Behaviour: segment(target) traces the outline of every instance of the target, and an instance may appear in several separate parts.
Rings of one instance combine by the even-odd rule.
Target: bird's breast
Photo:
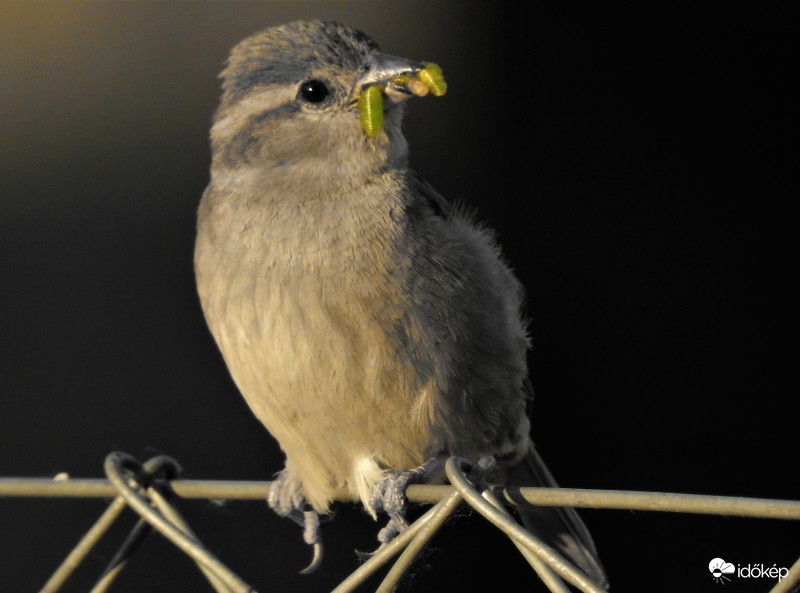
[[[408,305],[404,302],[405,258],[396,248],[397,225],[388,214],[377,220],[361,209],[337,209],[314,204],[295,203],[281,208],[250,208],[205,217],[199,226],[196,265],[199,292],[207,320],[234,379],[252,409],[289,455],[289,449],[308,450],[320,434],[328,435],[325,457],[346,459],[383,449],[392,458],[385,461],[391,465],[411,467],[426,448],[429,409],[423,402],[428,396],[425,385],[419,385],[413,362],[401,353],[392,332]],[[399,418],[391,429],[396,435],[387,434],[385,417]],[[350,410],[343,421],[342,408]],[[399,443],[393,452],[391,442]]]

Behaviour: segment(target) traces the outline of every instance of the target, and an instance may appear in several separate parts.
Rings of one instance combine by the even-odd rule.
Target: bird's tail
[[[598,584],[607,589],[609,587],[607,575],[599,559],[595,544],[586,526],[574,509],[570,507],[532,507],[519,505],[518,512],[523,525],[537,537],[554,548]],[[558,487],[556,482],[532,443],[526,457],[516,465],[508,469],[508,485],[521,486]]]

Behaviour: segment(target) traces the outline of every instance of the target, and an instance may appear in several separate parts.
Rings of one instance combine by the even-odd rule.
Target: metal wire
[[[543,559],[536,555],[533,551],[516,541],[512,540],[512,542],[529,563],[546,586],[554,593],[570,593],[563,581],[558,576],[547,564]],[[482,492],[482,496],[496,508],[510,518],[510,514],[502,505],[500,501],[488,488]]]
[[[800,559],[798,559],[789,570],[787,574],[769,593],[789,593],[796,592],[800,583]]]
[[[95,545],[126,507],[125,498],[117,497],[73,549],[41,589],[39,593],[54,593],[59,590]]]
[[[390,570],[375,593],[392,593],[402,577],[428,542],[458,506],[463,498],[463,493],[459,489],[456,495],[452,496],[452,501],[448,504],[442,506],[438,515],[434,516],[420,528],[419,532],[409,544]],[[466,478],[473,482],[478,481],[490,468],[488,464],[477,464]]]
[[[112,583],[126,566],[130,558],[135,552],[152,530],[148,524],[142,519],[139,519],[123,543],[120,547],[95,585],[89,593],[103,593],[108,590]]]
[[[526,503],[536,506],[557,506],[600,509],[635,510],[735,516],[773,519],[800,520],[800,501],[656,492],[618,491],[586,489],[523,487],[519,488],[494,487],[492,492],[511,505]],[[107,481],[100,479],[77,479],[71,478],[55,481],[51,478],[6,477],[0,479],[0,497],[113,498],[118,491]],[[256,481],[173,480],[169,484],[178,497],[187,499],[236,500],[266,500],[270,482]],[[407,492],[408,501],[423,504],[434,504],[452,493],[452,487],[443,485],[410,485]],[[353,497],[346,490],[339,490],[334,497],[335,502],[353,502]]]
[[[445,467],[447,476],[450,481],[459,491],[469,504],[499,528],[515,542],[529,550],[548,565],[558,576],[587,593],[605,593],[604,589],[595,584],[579,570],[570,564],[553,549],[534,536],[506,513],[500,511],[482,497],[467,479],[464,473],[463,466],[467,462],[452,456],[447,462]]]
[[[249,593],[255,591],[231,571],[206,549],[200,543],[191,533],[184,530],[154,507],[162,507],[166,504],[164,500],[153,502],[138,492],[129,482],[140,465],[134,458],[124,453],[112,453],[106,458],[105,467],[107,477],[125,499],[128,505],[153,527],[201,566],[206,574],[211,573],[217,578],[211,579],[212,584],[220,580],[232,593]],[[174,519],[178,514],[172,514]]]
[[[332,593],[348,593],[354,590],[392,558],[408,546],[419,536],[424,539],[429,539],[428,533],[433,534],[447,519],[454,512],[461,502],[461,495],[456,491],[452,491],[448,497],[436,504],[421,517],[411,524],[408,529],[370,555],[366,561],[349,575]],[[400,563],[408,561],[408,555],[405,560],[401,559]]]
[[[558,506],[724,515],[771,519],[800,520],[800,502],[796,501],[667,493],[552,488],[490,488],[481,479],[493,461],[488,457],[471,468],[463,459],[451,458],[446,465],[447,476],[452,486],[411,485],[406,492],[410,502],[433,504],[431,508],[391,542],[383,545],[337,587],[333,593],[350,593],[399,553],[378,589],[378,593],[391,592],[420,552],[449,517],[464,501],[508,535],[550,590],[556,593],[567,593],[565,581],[587,593],[604,593],[602,589],[545,544],[534,537],[511,517],[504,505]],[[254,593],[253,589],[231,571],[204,547],[169,499],[173,497],[234,500],[266,500],[270,482],[214,481],[175,480],[180,469],[175,461],[162,455],[142,464],[126,453],[113,453],[106,458],[105,467],[108,480],[59,478],[0,478],[0,497],[54,497],[113,498],[112,502],[43,586],[40,593],[57,593],[127,506],[142,517],[94,586],[92,593],[103,593],[123,569],[128,559],[153,527],[196,562],[218,593]],[[769,593],[788,593],[800,584],[800,563],[799,559]],[[342,491],[335,496],[336,501],[353,501],[349,493]]]

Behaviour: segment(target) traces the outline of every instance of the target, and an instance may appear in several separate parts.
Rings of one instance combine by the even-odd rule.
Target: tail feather
[[[560,552],[564,557],[583,571],[595,582],[607,589],[609,585],[607,575],[600,561],[595,544],[586,526],[573,507],[539,507],[533,508],[529,506],[518,510],[523,525],[537,537]],[[520,486],[558,487],[557,483],[531,442],[528,454],[523,460],[509,470],[509,485]]]

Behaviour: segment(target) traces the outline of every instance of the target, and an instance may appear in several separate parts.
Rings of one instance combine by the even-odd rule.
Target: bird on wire
[[[442,460],[453,454],[474,462],[486,454],[496,457],[499,473],[518,486],[556,485],[529,439],[528,335],[522,311],[523,292],[488,228],[449,203],[408,167],[408,146],[401,129],[406,99],[446,93],[446,83],[438,66],[385,55],[364,33],[332,21],[297,21],[258,32],[235,46],[221,75],[223,94],[211,128],[211,179],[199,206],[195,260],[196,282],[205,318],[234,380],[255,415],[278,442],[287,459],[268,496],[271,508],[305,526],[305,541],[319,547],[319,515],[328,513],[334,493],[342,487],[361,500],[368,513],[386,512],[390,519],[378,538],[385,543],[406,527],[404,490],[409,483],[431,481],[441,474]],[[599,583],[607,581],[589,532],[572,508],[543,507],[521,514],[526,526]]]

